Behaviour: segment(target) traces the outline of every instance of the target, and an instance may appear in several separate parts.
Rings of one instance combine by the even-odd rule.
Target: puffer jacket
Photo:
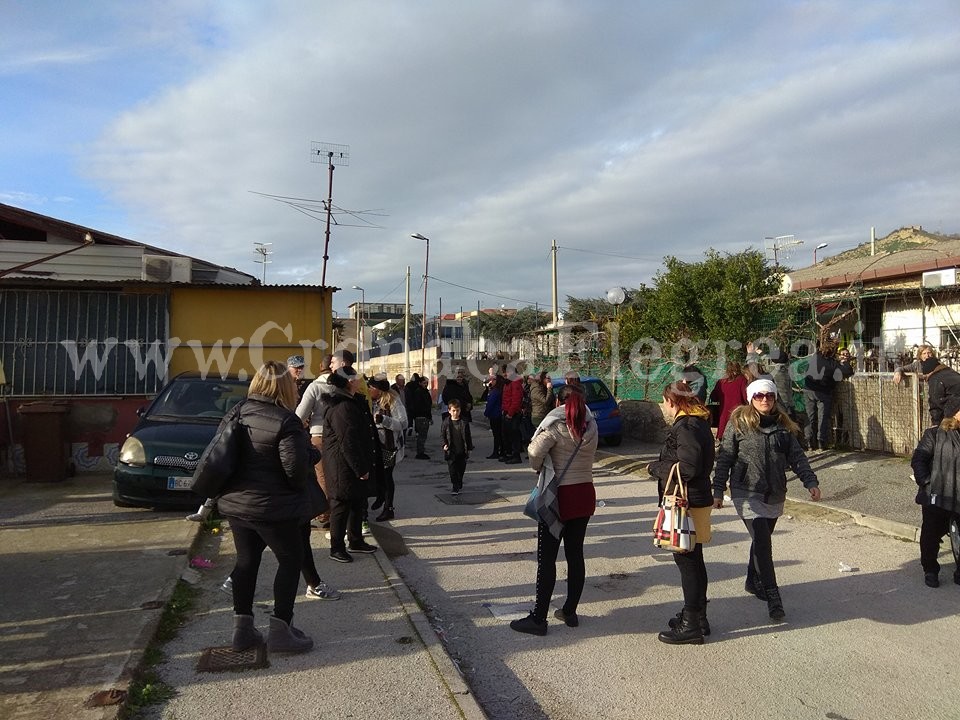
[[[676,417],[673,424],[669,430],[658,460],[649,465],[648,470],[658,481],[659,494],[663,495],[664,487],[673,466],[679,462],[681,479],[686,486],[689,506],[694,508],[712,506],[713,502],[710,479],[715,457],[714,441],[708,420],[709,410],[700,415],[681,414]]]
[[[737,429],[737,418],[743,412],[751,410],[750,406],[741,406],[734,413],[727,427],[716,461],[713,482],[713,496],[721,499],[729,481],[731,498],[755,496],[769,504],[777,504],[785,501],[787,480],[786,471],[789,467],[797,474],[805,488],[817,487],[819,483],[795,435],[781,425],[771,416],[762,416],[759,429],[743,431]]]
[[[240,448],[239,469],[230,483],[229,488],[218,500],[218,511],[225,516],[260,522],[275,522],[293,519],[306,519],[311,515],[307,491],[307,481],[313,478],[309,452],[309,439],[301,421],[294,413],[277,405],[270,398],[251,394],[238,408],[241,425],[246,432],[240,434]]]
[[[562,472],[575,449],[578,441],[573,438],[565,422],[565,411],[562,406],[549,412],[547,418],[556,418],[556,421],[534,435],[528,446],[529,461],[533,470],[539,472],[547,455],[551,457],[554,470],[558,475]],[[583,441],[567,471],[558,484],[562,486],[593,482],[592,468],[599,437],[596,421],[590,416],[583,437]]]
[[[324,397],[325,403],[325,415],[322,451],[322,461],[328,496],[344,502],[367,497],[375,458],[373,443],[369,428],[369,422],[360,403],[346,391],[328,384]],[[367,481],[359,479],[365,475],[369,476]]]
[[[537,425],[553,407],[553,396],[550,390],[542,383],[537,380],[529,384],[529,393],[531,405],[531,418],[535,421],[534,424]]]
[[[473,406],[473,398],[467,381],[461,382],[454,379],[449,379],[446,383],[441,394],[441,398],[444,404],[448,405],[454,399],[459,401],[462,415],[468,416]]]
[[[944,418],[944,408],[947,398],[960,394],[960,374],[948,367],[939,364],[927,375],[928,387],[928,404],[932,423],[939,425]]]
[[[433,402],[429,391],[418,384],[411,387],[407,395],[406,411],[409,417],[417,418],[420,417],[431,418]]]
[[[950,512],[960,512],[960,504],[958,500],[960,469],[960,432],[956,429],[949,429],[939,426],[925,430],[911,460],[911,465],[918,488],[916,503],[923,505],[932,504]]]
[[[309,384],[303,394],[295,412],[301,420],[309,425],[309,431],[311,435],[322,435],[324,402],[322,394],[323,390],[327,385],[326,381],[329,376],[329,372],[325,372]]]
[[[511,417],[520,413],[522,409],[523,395],[523,383],[521,379],[517,379],[510,381],[503,387],[501,400],[503,415]]]
[[[500,418],[502,415],[502,406],[501,402],[502,396],[501,390],[497,387],[491,387],[488,391],[484,415],[489,418]]]

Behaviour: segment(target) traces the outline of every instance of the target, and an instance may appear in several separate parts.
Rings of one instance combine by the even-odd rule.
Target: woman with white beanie
[[[772,557],[772,534],[778,519],[783,513],[787,482],[786,471],[788,467],[796,473],[814,501],[819,501],[821,496],[817,477],[811,469],[797,437],[799,428],[778,405],[776,385],[772,380],[758,379],[747,386],[748,404],[737,408],[731,416],[718,453],[713,481],[714,508],[722,508],[724,493],[728,483],[733,504],[752,538],[745,590],[760,599],[767,601],[770,620],[779,622],[785,617]]]

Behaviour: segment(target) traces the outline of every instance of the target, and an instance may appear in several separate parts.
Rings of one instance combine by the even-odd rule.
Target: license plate
[[[192,476],[185,477],[175,476],[169,476],[167,480],[167,490],[189,490],[192,483]]]

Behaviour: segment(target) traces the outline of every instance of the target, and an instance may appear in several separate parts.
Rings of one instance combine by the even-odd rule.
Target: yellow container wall
[[[280,289],[259,288],[233,289],[218,286],[207,288],[186,287],[172,289],[170,297],[170,376],[186,371],[199,371],[222,375],[231,374],[250,378],[265,360],[285,361],[289,355],[302,354],[306,362],[305,376],[314,377],[321,367],[322,357],[331,340],[332,311],[332,291],[326,288]]]

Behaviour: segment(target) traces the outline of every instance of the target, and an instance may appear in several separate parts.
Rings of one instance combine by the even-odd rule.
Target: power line
[[[582,253],[614,257],[643,261],[648,260],[655,256],[651,255],[643,257],[631,256],[600,251],[588,250],[566,246],[561,246],[557,245],[558,249],[569,250]]]
[[[434,276],[429,276],[429,278],[442,283],[462,289],[477,293],[484,296],[494,297],[509,300],[527,305],[550,307],[549,303],[520,299],[502,295],[465,286],[438,278]]]

